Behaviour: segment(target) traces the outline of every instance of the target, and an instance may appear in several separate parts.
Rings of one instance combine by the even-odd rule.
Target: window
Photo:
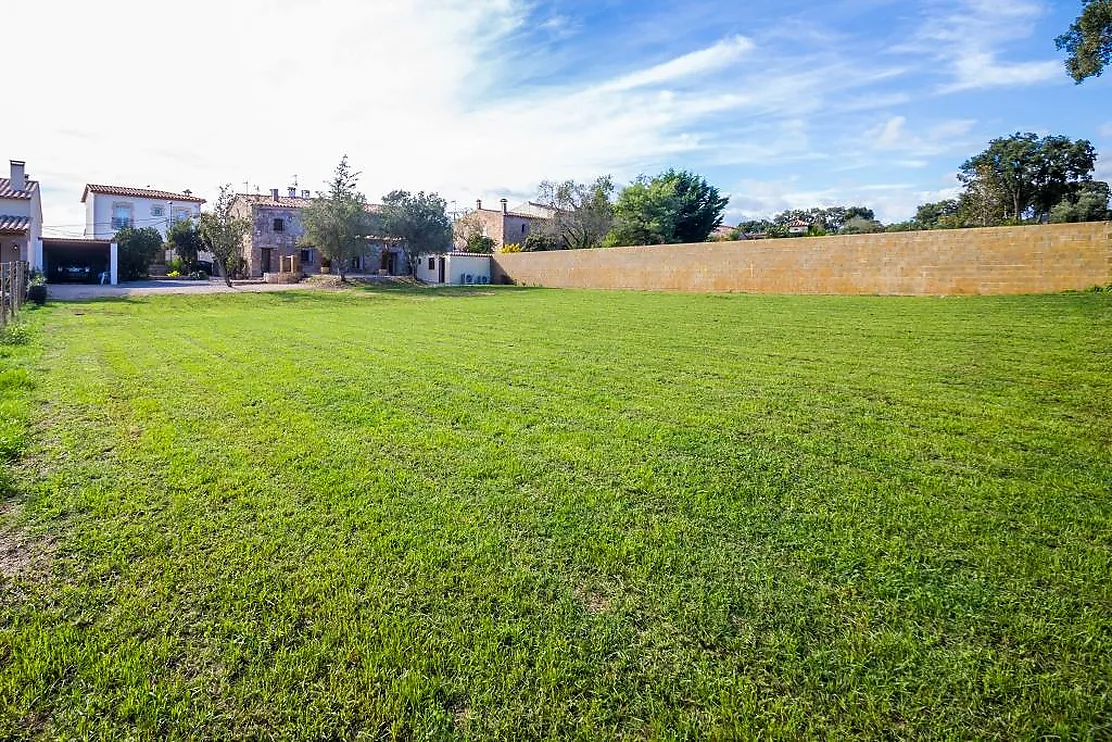
[[[183,221],[188,220],[191,216],[190,211],[185,209],[181,209],[176,211],[175,216],[175,221]]]
[[[274,218],[273,221],[273,228],[272,226],[274,232],[285,232],[285,226],[284,219],[280,218]]]
[[[164,208],[161,206],[151,206],[150,212],[152,217],[164,217]]]
[[[430,270],[434,270],[435,268],[435,258],[433,257],[429,257],[428,260],[428,269]]]
[[[521,226],[521,232],[523,235],[527,233],[528,229],[528,225],[524,223]]]
[[[111,225],[113,229],[121,229],[133,226],[132,211],[132,204],[114,204],[113,207]]]
[[[300,249],[300,262],[304,264],[312,264],[314,261],[314,250],[311,248],[304,249]]]

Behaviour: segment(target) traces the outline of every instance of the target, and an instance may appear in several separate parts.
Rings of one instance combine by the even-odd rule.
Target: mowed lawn
[[[152,298],[53,305],[27,313],[32,341],[0,348],[4,452],[11,460],[0,526],[0,738],[584,738],[1110,738],[1112,730],[1112,293],[1003,298],[869,298],[687,295],[499,288],[488,290],[363,290]]]

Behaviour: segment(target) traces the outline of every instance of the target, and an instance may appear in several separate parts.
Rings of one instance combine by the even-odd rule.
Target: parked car
[[[53,275],[54,281],[79,282],[90,282],[96,277],[88,264],[74,263],[65,263],[54,266]]]

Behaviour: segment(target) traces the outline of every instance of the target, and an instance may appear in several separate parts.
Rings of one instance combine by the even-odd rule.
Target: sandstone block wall
[[[885,234],[727,242],[494,255],[492,281],[501,282],[507,278],[518,284],[559,287],[722,292],[925,295],[1044,293],[1112,284],[1112,223],[1094,223],[911,232]]]

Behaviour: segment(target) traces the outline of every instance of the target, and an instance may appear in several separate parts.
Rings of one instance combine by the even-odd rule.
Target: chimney
[[[502,208],[503,215],[508,212],[508,202],[506,198],[502,198],[500,201]]]
[[[311,198],[310,194],[310,190],[302,190],[301,193],[302,198],[307,199]]]
[[[25,162],[11,159],[10,164],[11,171],[10,178],[10,187],[16,191],[23,191],[26,187]]]
[[[279,190],[278,188],[275,188],[271,189],[272,200],[273,200],[277,201],[279,197]]]
[[[288,187],[288,194],[290,198],[295,198],[297,194],[297,190],[296,187],[292,186]]]
[[[482,207],[482,203],[481,199],[477,199],[476,202],[476,209],[481,211]]]
[[[186,196],[191,196],[193,192],[189,189],[185,189],[182,193]]]

